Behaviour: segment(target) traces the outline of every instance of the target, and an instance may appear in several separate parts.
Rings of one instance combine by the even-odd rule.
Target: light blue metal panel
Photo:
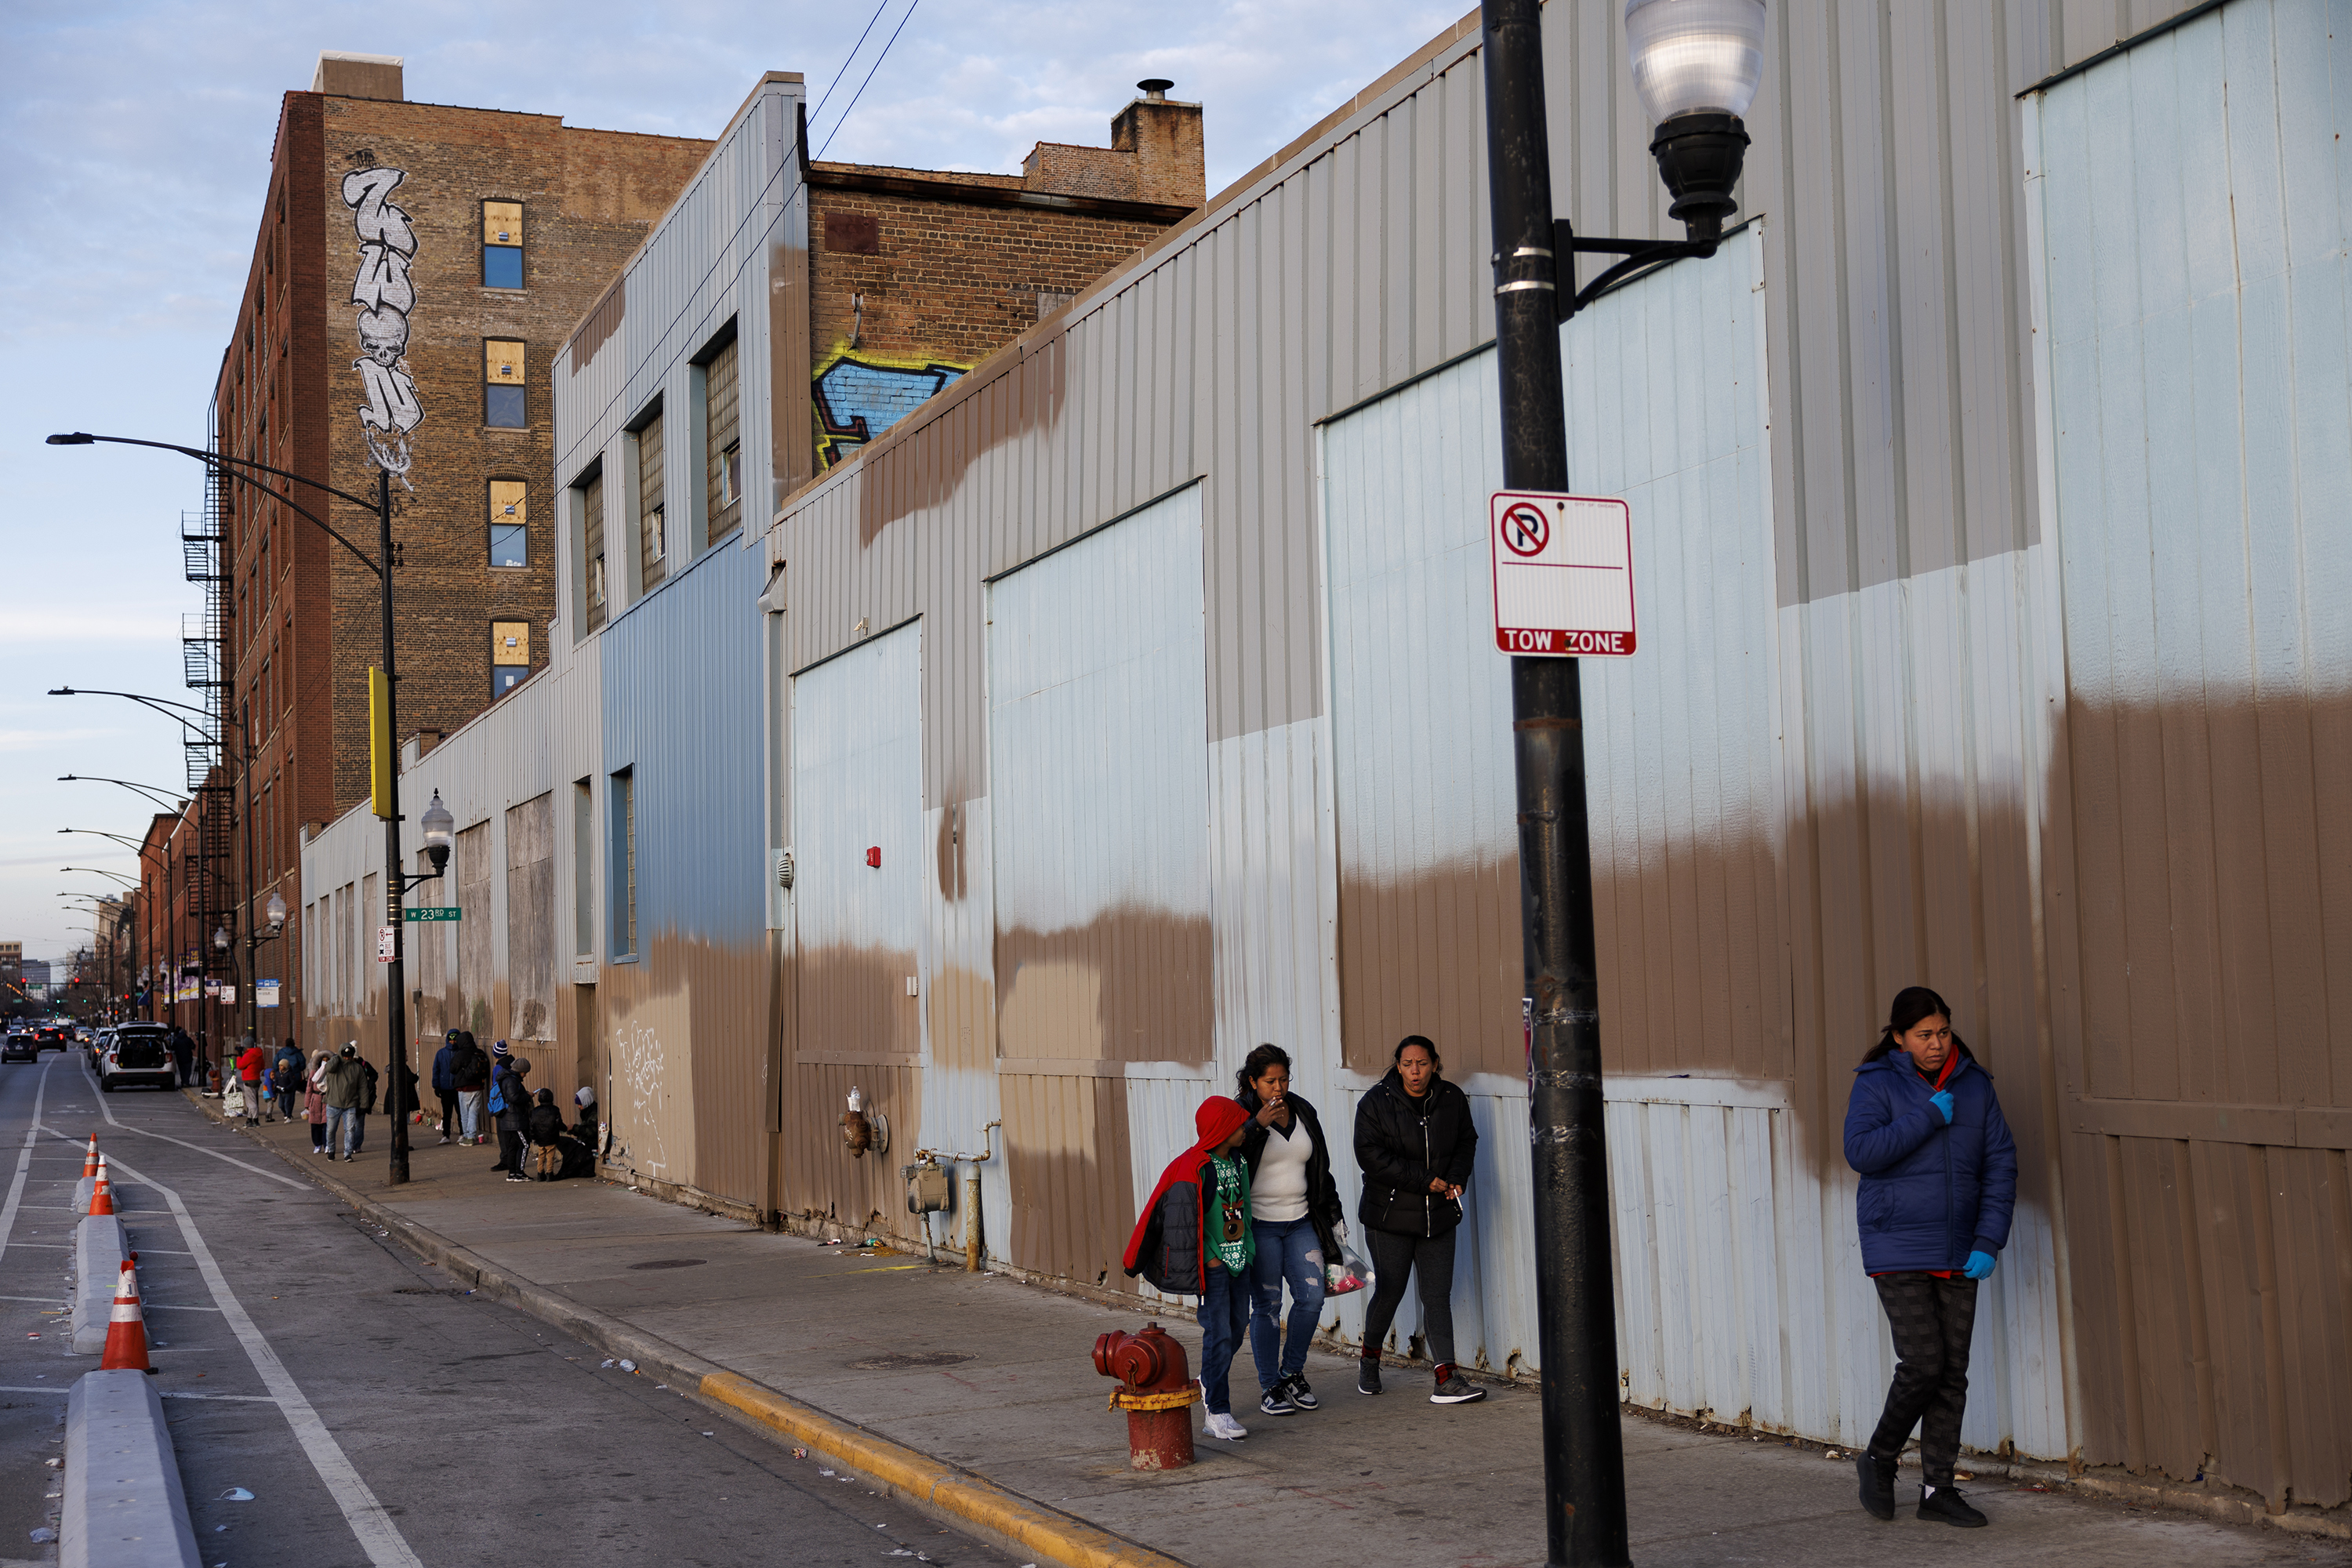
[[[765,929],[761,614],[756,603],[766,575],[758,552],[721,551],[703,558],[604,630],[596,648],[602,661],[604,774],[633,768],[638,821],[638,922],[641,944],[654,933],[754,945]]]

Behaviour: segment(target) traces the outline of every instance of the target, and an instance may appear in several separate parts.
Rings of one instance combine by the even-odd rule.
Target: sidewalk
[[[1538,1400],[1533,1388],[1492,1384],[1487,1402],[1452,1408],[1426,1404],[1427,1374],[1391,1368],[1383,1398],[1356,1395],[1351,1361],[1317,1354],[1308,1370],[1323,1408],[1278,1420],[1259,1415],[1246,1349],[1234,1366],[1234,1405],[1251,1436],[1231,1446],[1200,1439],[1198,1465],[1166,1476],[1128,1470],[1124,1426],[1089,1358],[1097,1333],[1140,1327],[1145,1317],[908,1255],[821,1247],[588,1181],[515,1184],[490,1172],[496,1145],[439,1147],[428,1124],[404,1187],[384,1186],[385,1118],[370,1117],[367,1150],[352,1164],[312,1155],[301,1123],[250,1132],[457,1276],[638,1364],[644,1374],[725,1407],[837,1465],[1045,1562],[1207,1568],[1412,1568],[1543,1563]],[[1855,1504],[1853,1465],[1805,1447],[1628,1416],[1623,1425],[1633,1553],[1644,1568],[1731,1562],[1876,1565],[1891,1552],[1964,1552],[1972,1565],[2056,1562],[2134,1568],[2302,1562],[2352,1564],[2343,1541],[2145,1510],[1981,1476],[1967,1489],[1993,1527],[1966,1533],[1913,1520],[1916,1470],[1905,1471],[1895,1524],[1873,1521]],[[1189,1321],[1163,1321],[1197,1363],[1198,1331]]]

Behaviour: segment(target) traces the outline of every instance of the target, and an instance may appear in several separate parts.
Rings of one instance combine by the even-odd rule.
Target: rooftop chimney
[[[1196,207],[1206,200],[1205,168],[1201,105],[1171,100],[1165,96],[1173,82],[1154,77],[1136,84],[1144,96],[1129,103],[1112,121],[1112,148],[1136,156],[1136,198],[1142,201]]]
[[[396,101],[404,100],[404,57],[362,54],[341,51],[320,51],[310,91],[330,96]]]

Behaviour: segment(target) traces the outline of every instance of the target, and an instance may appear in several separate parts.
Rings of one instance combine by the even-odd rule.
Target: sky
[[[134,852],[70,827],[142,837],[152,807],[112,784],[58,782],[68,773],[183,790],[179,731],[161,715],[112,698],[45,696],[61,684],[197,700],[184,684],[181,618],[202,602],[182,575],[179,520],[200,500],[201,468],[172,454],[42,445],[49,431],[79,429],[202,445],[209,389],[231,326],[257,226],[281,93],[309,88],[320,49],[404,56],[411,100],[560,114],[570,125],[713,138],[763,69],[800,70],[815,102],[812,138],[832,160],[1013,173],[1038,140],[1108,145],[1109,120],[1147,76],[1172,79],[1172,97],[1202,103],[1210,191],[1219,191],[1457,18],[1467,0],[1198,0],[1183,5],[1091,0],[843,0],[680,1],[662,6],[421,0],[388,7],[328,0],[112,4],[11,0],[0,13],[0,940],[22,940],[28,957],[58,958],[89,940],[86,896],[120,886],[96,870],[135,876]]]

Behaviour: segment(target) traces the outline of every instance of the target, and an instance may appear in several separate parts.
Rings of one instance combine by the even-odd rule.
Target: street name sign
[[[1496,491],[1490,499],[1489,544],[1492,558],[1496,647],[1514,656],[1631,657],[1637,646],[1631,554],[1630,508],[1621,500],[1527,491]]]
[[[457,921],[461,919],[461,909],[457,906],[419,906],[403,910],[404,921],[408,922]]]

